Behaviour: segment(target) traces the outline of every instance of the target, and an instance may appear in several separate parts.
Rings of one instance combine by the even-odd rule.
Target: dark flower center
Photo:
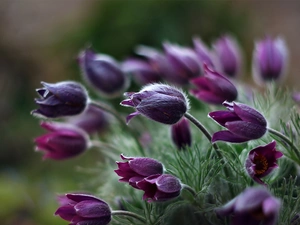
[[[265,156],[261,155],[256,155],[254,158],[255,170],[256,175],[260,175],[264,173],[265,173],[268,168],[268,162]]]

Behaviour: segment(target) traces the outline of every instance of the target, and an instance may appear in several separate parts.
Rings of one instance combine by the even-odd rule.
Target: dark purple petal
[[[261,138],[266,132],[266,127],[255,124],[250,122],[240,121],[230,121],[232,122],[227,122],[225,123],[225,127],[231,132],[237,136],[244,138],[250,139],[251,140]]]
[[[171,175],[165,174],[160,176],[159,176],[156,181],[157,189],[162,192],[165,193],[175,193],[180,192],[181,188],[181,185],[179,179]]]
[[[179,149],[183,149],[188,146],[191,146],[192,139],[191,132],[188,120],[184,118],[177,123],[171,126],[171,136],[172,140],[178,148]]]
[[[151,158],[144,158],[140,157],[142,158],[136,158],[133,160],[131,160],[128,162],[131,169],[137,173],[145,177],[155,174],[162,174],[163,172],[163,165],[158,161]]]
[[[62,206],[58,208],[54,214],[57,215],[58,215],[63,219],[69,221],[71,221],[76,214],[75,210],[73,206],[65,205],[67,206]]]
[[[234,121],[239,121],[240,119],[235,113],[228,111],[213,111],[215,112],[211,112],[208,114],[209,116],[210,117],[222,126],[225,127],[225,123],[227,122]]]
[[[198,57],[202,63],[203,65],[204,63],[213,68],[214,68],[214,66],[213,57],[211,52],[207,47],[201,40],[200,38],[194,38],[193,41],[195,49],[195,51]]]
[[[217,141],[221,141],[235,143],[240,143],[245,142],[250,140],[251,139],[241,137],[234,134],[229,131],[219,131],[215,133],[214,133],[212,137],[212,141],[213,143]]]
[[[106,204],[104,201],[94,196],[86,194],[74,194],[68,193],[70,194],[66,194],[66,197],[76,202],[86,201],[90,200],[92,201],[96,201],[101,203],[105,203]]]
[[[76,209],[76,214],[81,217],[86,218],[93,218],[110,217],[111,214],[109,206],[105,203],[100,202],[98,201],[90,200],[86,200],[78,203],[74,206],[75,211]]]

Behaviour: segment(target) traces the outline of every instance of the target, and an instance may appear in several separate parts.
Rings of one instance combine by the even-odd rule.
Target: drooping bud
[[[186,118],[182,118],[179,122],[171,126],[171,136],[172,140],[179,150],[185,149],[188,145],[188,147],[191,146],[192,139],[190,127],[188,120]]]
[[[31,112],[34,116],[49,118],[57,118],[67,116],[72,116],[77,115],[81,113],[85,110],[88,100],[88,95],[86,89],[80,84],[76,82],[70,81],[63,81],[65,82],[60,82],[52,84],[43,82],[41,82],[44,87],[36,90],[40,97],[39,99],[34,99],[39,108]]]
[[[184,93],[180,90],[171,86],[162,84],[153,84],[146,86],[139,92],[135,92],[125,93],[125,96],[129,98],[122,101],[121,105],[135,108],[136,112],[132,113],[126,117],[127,123],[134,117],[141,114],[155,121],[166,124],[174,124],[178,122],[182,118],[189,108],[189,103],[187,98]]]
[[[78,60],[85,79],[95,90],[106,97],[114,97],[118,96],[127,88],[128,84],[128,80],[126,76],[121,69],[121,67],[116,60],[108,55],[102,54],[97,54],[90,49],[86,49],[79,54]]]

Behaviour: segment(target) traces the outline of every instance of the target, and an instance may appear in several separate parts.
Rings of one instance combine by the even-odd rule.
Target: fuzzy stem
[[[144,152],[143,148],[140,143],[137,135],[136,132],[135,132],[128,126],[127,125],[125,121],[119,114],[119,113],[109,106],[108,105],[101,102],[91,100],[90,104],[99,108],[111,114],[117,119],[124,129],[129,131],[132,135],[135,140],[135,141],[142,156],[145,156],[145,152]]]
[[[299,160],[300,158],[300,153],[299,149],[295,146],[289,138],[283,134],[279,132],[278,131],[271,128],[267,128],[269,132],[278,137],[288,144],[293,150],[295,154],[298,158]]]
[[[113,150],[117,152],[119,151],[116,147],[111,144],[105,143],[98,140],[91,140],[90,144],[91,146],[92,147],[105,148]]]
[[[194,198],[197,198],[197,192],[191,187],[185,184],[182,184],[182,189],[184,189],[188,191],[192,194]]]
[[[128,216],[136,219],[140,221],[145,224],[147,224],[147,222],[145,218],[134,213],[129,211],[121,210],[113,210],[111,213],[112,216],[116,215],[119,216]]]

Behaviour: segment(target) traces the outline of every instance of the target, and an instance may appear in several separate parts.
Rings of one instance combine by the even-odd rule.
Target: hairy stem
[[[116,215],[119,216],[126,216],[134,218],[140,221],[145,224],[147,224],[147,222],[145,218],[132,212],[123,210],[113,210],[111,213],[112,216]]]
[[[188,191],[192,194],[194,198],[197,198],[197,192],[191,187],[185,184],[182,184],[182,189],[184,189]]]

